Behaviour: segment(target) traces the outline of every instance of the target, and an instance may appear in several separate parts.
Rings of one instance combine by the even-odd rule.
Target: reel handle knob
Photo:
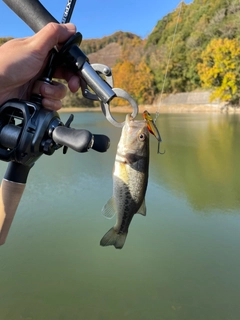
[[[80,129],[69,128],[64,126],[59,126],[54,129],[52,134],[52,138],[55,143],[68,147],[76,151],[81,153],[86,152],[91,148],[96,151],[101,152],[106,152],[110,144],[110,140],[107,136],[103,135],[94,135],[90,132],[88,130]]]

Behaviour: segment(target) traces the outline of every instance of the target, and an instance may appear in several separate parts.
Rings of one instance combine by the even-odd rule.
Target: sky
[[[163,2],[162,0],[147,0],[143,1],[129,0],[93,0],[87,1],[77,0],[71,21],[76,25],[78,31],[82,33],[84,39],[99,38],[110,35],[118,31],[126,31],[131,32],[145,39],[152,31],[158,20],[162,19],[165,15],[175,10],[180,3],[180,0],[168,0]],[[19,38],[33,35],[33,31],[1,0],[0,1],[0,12],[1,16],[0,29],[0,37],[9,37]],[[42,5],[60,22],[61,22],[64,11],[68,1],[66,0],[41,0]],[[193,0],[185,0],[188,5]]]

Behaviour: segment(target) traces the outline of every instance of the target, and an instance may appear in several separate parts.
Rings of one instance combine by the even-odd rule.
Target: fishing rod
[[[71,18],[76,2],[76,0],[68,0],[64,13],[62,19],[62,21],[60,22],[64,23],[62,24],[70,22]]]
[[[64,154],[69,147],[77,152],[84,153],[91,149],[100,152],[106,152],[110,145],[110,138],[101,134],[92,134],[89,130],[69,128],[74,118],[72,114],[64,125],[57,112],[42,108],[42,96],[33,90],[30,101],[15,99],[7,100],[0,108],[0,160],[4,161],[9,163],[0,187],[0,245],[5,243],[12,222],[26,185],[29,172],[37,161],[43,154],[51,155],[57,150],[63,147]],[[56,67],[64,64],[67,68],[79,77],[83,96],[88,99],[100,101],[102,111],[108,121],[115,126],[122,127],[125,122],[119,123],[112,117],[109,106],[111,100],[116,97],[120,97],[128,101],[133,108],[132,117],[135,118],[138,113],[138,106],[134,99],[126,92],[119,88],[114,88],[111,70],[108,66],[100,64],[90,64],[87,57],[80,48],[82,37],[81,33],[77,32],[58,50],[54,49],[47,65],[39,81],[43,81],[51,85],[53,75]],[[3,0],[35,33],[51,22],[59,23],[38,0]],[[62,19],[62,24],[70,21],[76,1],[68,0]]]

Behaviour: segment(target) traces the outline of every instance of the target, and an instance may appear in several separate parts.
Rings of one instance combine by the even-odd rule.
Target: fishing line
[[[159,105],[156,112],[154,120],[153,119],[154,123],[155,123],[160,113],[160,108],[162,100],[162,97],[164,92],[166,81],[168,73],[169,66],[172,55],[176,35],[178,26],[179,24],[180,16],[182,11],[183,5],[184,1],[180,2],[180,9],[178,15],[177,21],[175,27],[173,38],[170,49],[170,51],[168,59],[163,83],[162,88],[160,95],[160,100]]]

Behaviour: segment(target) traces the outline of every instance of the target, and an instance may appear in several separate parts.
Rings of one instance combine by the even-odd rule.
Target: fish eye
[[[139,140],[142,141],[146,140],[145,139],[145,134],[141,133],[139,136]]]

